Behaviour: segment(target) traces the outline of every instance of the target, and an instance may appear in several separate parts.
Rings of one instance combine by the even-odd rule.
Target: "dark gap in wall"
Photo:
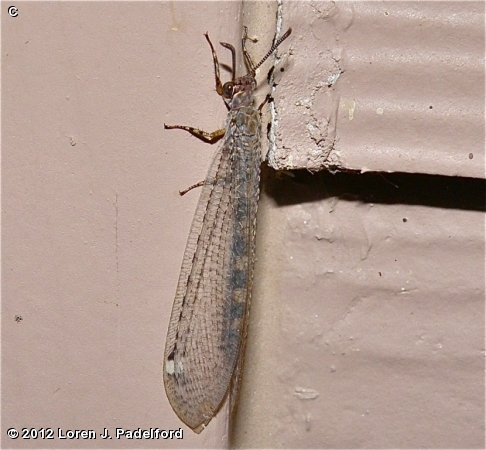
[[[440,208],[458,209],[476,211],[486,211],[486,181],[483,179],[407,173],[347,172],[332,173],[323,171],[313,174],[303,170],[278,172],[263,164],[262,169],[263,190],[275,200],[278,205],[287,205],[310,202],[333,197],[346,201],[352,201],[365,203],[421,205]]]

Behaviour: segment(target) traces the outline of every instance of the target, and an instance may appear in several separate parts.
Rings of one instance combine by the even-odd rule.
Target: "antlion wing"
[[[185,251],[167,336],[164,363],[164,383],[169,400],[178,417],[196,432],[201,432],[217,412],[229,388],[236,365],[240,366],[243,358],[252,283],[255,246],[256,211],[258,203],[260,166],[260,147],[252,142],[244,148],[236,131],[229,126],[223,144],[214,156],[203,187],[192,224]],[[259,136],[251,136],[259,144]]]

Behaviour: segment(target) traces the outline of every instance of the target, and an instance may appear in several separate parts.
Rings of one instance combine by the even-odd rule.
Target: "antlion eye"
[[[233,82],[225,82],[223,86],[223,93],[224,97],[229,98],[231,98],[233,94],[234,85]]]

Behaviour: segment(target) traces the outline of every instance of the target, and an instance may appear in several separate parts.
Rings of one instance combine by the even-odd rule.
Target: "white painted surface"
[[[484,142],[484,2],[305,2],[291,1],[285,3],[283,21],[294,28],[286,71],[279,86],[276,103],[280,118],[279,138],[276,153],[269,156],[275,169],[300,168],[316,171],[325,168],[363,171],[422,173],[485,178]]]

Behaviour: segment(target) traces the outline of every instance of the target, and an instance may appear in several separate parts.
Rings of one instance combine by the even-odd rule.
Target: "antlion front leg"
[[[193,127],[188,126],[174,125],[166,125],[164,122],[164,129],[180,129],[184,130],[188,132],[197,138],[207,143],[213,144],[219,140],[223,137],[226,131],[225,129],[220,129],[210,133]]]
[[[226,130],[224,129],[220,129],[210,133],[193,127],[188,126],[174,125],[166,125],[164,122],[164,129],[180,129],[188,132],[197,138],[207,143],[213,144],[222,138],[225,134]],[[185,195],[188,192],[195,188],[203,186],[207,180],[197,183],[179,192],[181,196]]]

